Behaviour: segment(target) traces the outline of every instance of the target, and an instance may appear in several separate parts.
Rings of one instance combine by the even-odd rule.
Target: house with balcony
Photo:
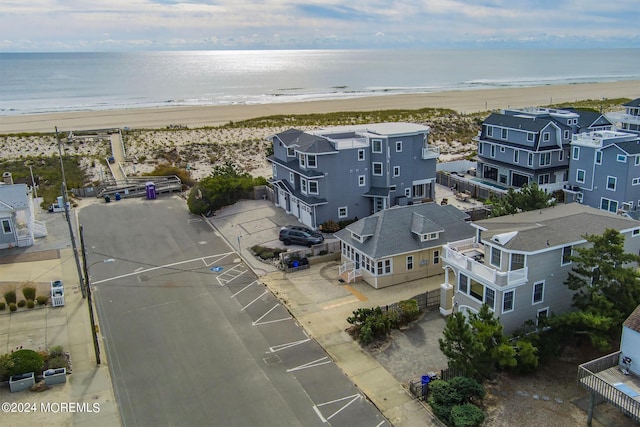
[[[43,237],[47,235],[46,227],[43,223],[35,219],[35,213],[32,195],[26,184],[5,184],[0,186],[0,224],[1,228],[0,237],[0,249],[4,249],[16,247],[25,247],[33,245],[36,237]]]
[[[566,182],[569,165],[569,147],[572,135],[578,131],[579,114],[571,111],[540,108],[521,110],[504,110],[499,113],[493,113],[485,119],[478,136],[477,167],[476,175],[482,180],[502,186],[518,188],[536,183],[543,189],[551,192],[562,188]]]
[[[640,97],[624,104],[625,112],[617,112],[607,113],[607,118],[615,124],[617,129],[624,132],[634,133],[640,135]]]
[[[625,236],[625,251],[636,254],[640,249],[640,223],[632,219],[576,203],[558,205],[549,208],[482,220],[473,223],[477,233],[473,238],[449,242],[443,247],[442,260],[445,271],[445,278],[441,290],[441,314],[448,315],[454,311],[477,312],[483,304],[487,304],[503,324],[505,333],[509,334],[528,321],[536,322],[552,313],[559,313],[572,309],[572,292],[564,283],[573,267],[571,258],[574,248],[587,245],[583,236],[590,234],[600,235],[607,229],[615,229]]]
[[[629,212],[637,210],[640,203],[640,135],[616,131],[595,131],[573,135],[571,143],[571,151],[568,184],[564,187],[565,201],[569,202],[576,201],[600,209],[615,213],[621,211]]]
[[[636,423],[640,423],[640,307],[639,305],[623,324],[620,348],[618,351],[580,365],[578,369],[578,383],[590,392],[591,396],[587,423],[591,424],[594,402],[608,402],[626,415],[633,419]]]
[[[447,242],[472,238],[475,234],[475,230],[468,221],[470,216],[451,205],[440,205],[434,202],[393,207],[376,213],[349,225],[335,234],[341,244],[341,257],[340,276],[346,275],[346,281],[363,280],[376,289],[441,274],[443,273],[441,260],[442,246]]]
[[[408,123],[379,123],[336,127],[310,131],[292,129],[273,135],[269,139],[273,146],[273,155],[267,158],[272,165],[272,180],[275,196],[275,204],[296,217],[302,224],[315,229],[328,220],[339,221],[349,219],[363,218],[392,206],[402,205],[435,199],[436,165],[439,149],[428,143],[430,127]]]
[[[615,130],[612,122],[602,113],[590,110],[582,110],[571,108],[567,108],[566,111],[578,114],[578,121],[575,133],[580,133],[598,131],[602,131]]]

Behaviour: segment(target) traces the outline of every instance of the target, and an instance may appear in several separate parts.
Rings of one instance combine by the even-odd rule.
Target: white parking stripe
[[[259,283],[257,282],[259,281],[255,280],[237,292],[230,296],[230,298],[234,298],[239,294],[245,290],[250,287],[254,284]]]
[[[294,347],[295,346],[311,341],[311,340],[312,339],[308,338],[306,339],[292,342],[278,345],[270,347],[269,352],[273,353],[282,350]]]
[[[331,363],[333,362],[326,356],[325,357],[309,362],[299,366],[293,368],[287,369],[287,372],[292,372],[309,368],[320,366]]]
[[[362,395],[358,394],[353,395],[331,401],[316,405],[315,404],[313,408],[317,415],[321,418],[322,422],[327,422],[336,415],[352,404],[354,402],[359,399],[362,399]],[[351,400],[335,412],[329,416],[325,418],[320,412],[319,407],[339,402],[349,399]]]
[[[279,307],[279,304],[277,304],[269,310],[259,318],[251,323],[254,326],[261,325],[283,321],[289,320],[293,317],[289,316],[285,318],[268,321],[262,322],[260,321],[269,314],[278,307]]]
[[[243,311],[255,302],[265,295],[268,294],[268,291],[265,290],[265,291],[248,304],[246,306],[242,307],[241,311]]]

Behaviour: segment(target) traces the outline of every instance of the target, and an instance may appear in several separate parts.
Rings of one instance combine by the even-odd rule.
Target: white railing
[[[439,157],[440,151],[439,147],[433,146],[429,146],[427,147],[423,147],[422,150],[422,159],[430,159]]]
[[[347,271],[353,270],[355,266],[354,262],[348,261],[339,266],[339,275],[341,275]]]
[[[348,272],[347,280],[347,283],[355,282],[355,280],[356,278],[361,276],[361,269],[354,269]]]
[[[528,278],[528,268],[525,267],[521,269],[503,272],[477,261],[470,257],[447,246],[444,246],[444,261],[460,268],[475,276],[485,280],[497,286],[505,286],[522,284],[526,282]]]
[[[46,237],[47,235],[47,231],[46,226],[43,222],[36,220],[34,220],[33,225],[33,235],[38,238],[41,237]]]

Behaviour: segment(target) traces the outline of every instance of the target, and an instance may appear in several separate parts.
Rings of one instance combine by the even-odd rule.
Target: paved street
[[[331,425],[367,426],[388,425],[378,411],[336,366],[320,346],[306,335],[289,313],[205,220],[189,214],[183,199],[173,197],[154,200],[133,199],[92,205],[82,209],[78,217],[84,229],[95,298],[116,396],[125,425],[226,425],[294,426]]]

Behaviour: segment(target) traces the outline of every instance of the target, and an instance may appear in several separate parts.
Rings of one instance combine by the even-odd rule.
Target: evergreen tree
[[[520,212],[546,208],[555,204],[551,195],[540,189],[536,183],[524,186],[518,190],[510,188],[504,196],[500,197],[493,196],[490,200],[491,208],[491,217],[497,217],[516,213]]]

